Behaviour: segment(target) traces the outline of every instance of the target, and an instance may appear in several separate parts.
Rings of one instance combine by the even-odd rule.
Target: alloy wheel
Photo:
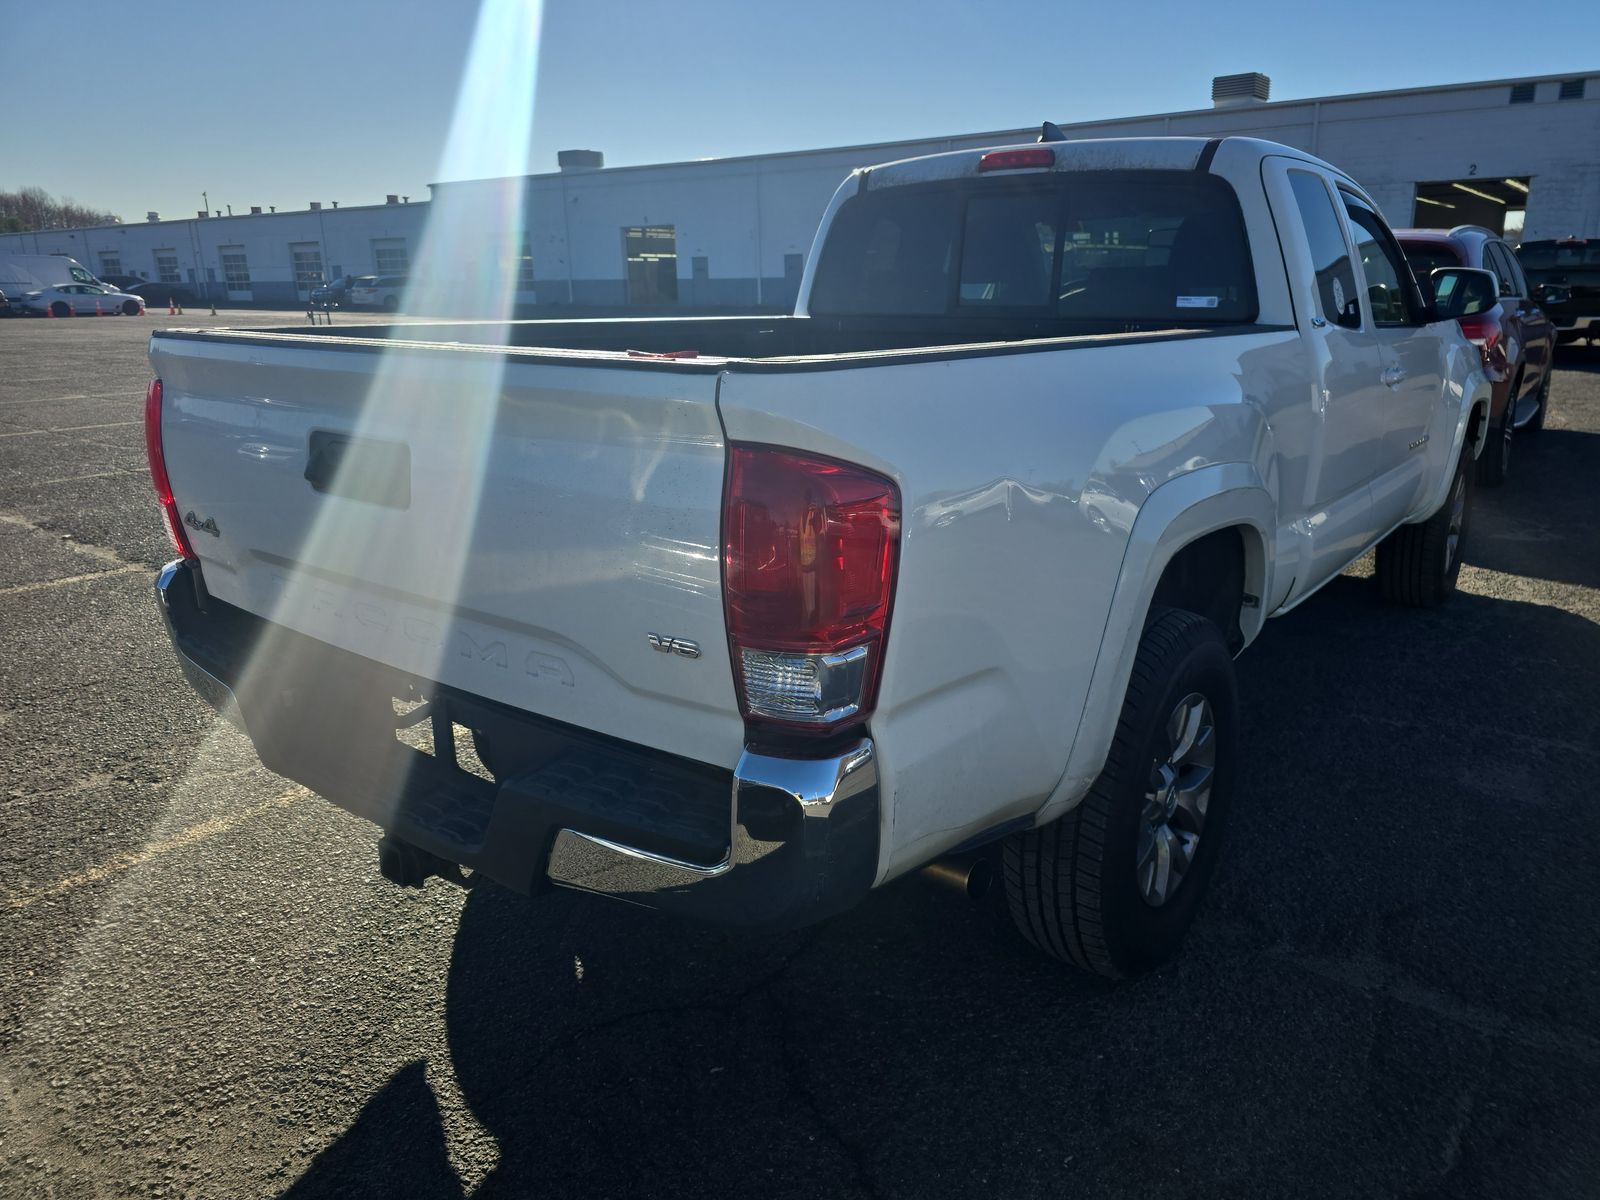
[[[1164,727],[1164,747],[1152,765],[1136,843],[1136,879],[1143,900],[1154,908],[1164,905],[1175,895],[1194,859],[1205,822],[1215,771],[1216,730],[1211,704],[1201,693],[1191,693],[1177,703]]]

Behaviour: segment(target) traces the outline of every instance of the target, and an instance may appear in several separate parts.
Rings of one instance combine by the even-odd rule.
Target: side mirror
[[[1492,272],[1484,270],[1450,267],[1434,269],[1430,274],[1431,296],[1437,320],[1453,320],[1486,312],[1498,303],[1500,291],[1498,281]]]
[[[1571,301],[1571,292],[1570,288],[1552,284],[1544,284],[1535,289],[1535,299],[1540,303],[1554,305],[1562,305]]]

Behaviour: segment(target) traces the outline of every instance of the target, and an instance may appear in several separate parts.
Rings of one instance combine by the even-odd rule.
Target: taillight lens
[[[169,538],[177,552],[187,560],[197,557],[183,527],[172,492],[165,464],[161,430],[163,387],[162,380],[153,378],[147,388],[144,419],[147,454],[154,488],[166,522]]]
[[[865,717],[875,704],[892,605],[899,544],[900,504],[898,489],[891,479],[854,465],[766,446],[730,445],[723,514],[723,586],[730,647],[742,710],[746,720],[824,734]]]
[[[1460,318],[1459,323],[1465,335],[1486,352],[1493,349],[1501,335],[1500,323],[1492,314],[1484,313]]]

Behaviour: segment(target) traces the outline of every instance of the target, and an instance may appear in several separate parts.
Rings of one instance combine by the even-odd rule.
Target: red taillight
[[[1042,167],[1052,167],[1055,163],[1054,151],[1047,147],[1035,147],[1025,149],[994,151],[984,154],[979,161],[977,170],[981,173],[992,171]]]
[[[728,633],[742,710],[747,720],[824,733],[863,718],[873,709],[881,673],[897,565],[900,522],[899,492],[892,480],[860,467],[769,446],[730,445],[723,513],[723,586]]]
[[[1502,329],[1498,318],[1491,312],[1476,314],[1459,318],[1460,327],[1469,340],[1479,347],[1486,367],[1501,337]]]
[[[148,459],[154,488],[166,522],[170,540],[179,554],[186,559],[196,558],[179,516],[165,465],[161,430],[163,382],[157,377],[148,385],[145,403],[145,436]]]

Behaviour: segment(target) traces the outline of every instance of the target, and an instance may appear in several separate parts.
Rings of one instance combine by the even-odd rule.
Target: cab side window
[[[1310,250],[1321,314],[1326,320],[1349,327],[1360,328],[1361,317],[1349,247],[1338,221],[1332,198],[1323,180],[1309,171],[1290,170],[1288,177]]]
[[[1361,259],[1361,271],[1367,278],[1367,301],[1372,309],[1372,320],[1374,325],[1420,325],[1420,305],[1413,297],[1416,285],[1411,269],[1381,218],[1363,203],[1347,193],[1344,198],[1345,211],[1350,214],[1350,235],[1356,239],[1356,256]]]
[[[1487,267],[1495,272],[1501,284],[1501,294],[1506,295],[1522,296],[1526,294],[1525,287],[1512,255],[1503,244],[1495,242],[1487,242],[1484,248]]]

